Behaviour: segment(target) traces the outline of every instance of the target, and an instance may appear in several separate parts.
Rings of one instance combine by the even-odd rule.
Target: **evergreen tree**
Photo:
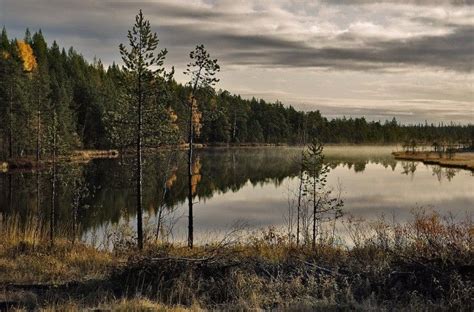
[[[303,157],[303,166],[306,176],[304,183],[305,185],[305,190],[303,194],[308,198],[312,208],[312,248],[315,249],[318,232],[320,232],[322,223],[327,219],[336,219],[342,216],[342,212],[343,202],[340,198],[331,196],[332,191],[326,189],[327,178],[330,168],[324,161],[324,157],[323,153],[324,147],[323,143],[317,138],[313,138],[310,144],[309,143]]]
[[[133,131],[133,137],[136,147],[136,179],[137,237],[139,250],[143,248],[143,237],[142,214],[143,207],[142,188],[143,179],[142,158],[142,151],[144,144],[149,145],[162,139],[163,129],[168,128],[169,124],[164,124],[163,121],[169,121],[169,117],[165,114],[160,114],[166,110],[158,95],[164,93],[162,85],[172,77],[172,73],[166,73],[163,64],[168,50],[162,50],[156,53],[159,41],[156,33],[152,33],[149,21],[144,19],[141,9],[135,19],[135,23],[128,35],[130,50],[122,44],[119,46],[124,64],[124,72],[122,77],[125,88],[124,98],[125,118],[120,118],[124,122],[131,123]],[[168,118],[163,120],[164,115]]]
[[[46,124],[42,120],[42,116],[50,107],[50,91],[49,68],[47,56],[47,45],[41,32],[41,30],[33,35],[32,44],[33,49],[37,62],[37,68],[33,75],[33,95],[34,93],[33,105],[36,109],[36,162],[40,160],[42,152],[43,130]]]
[[[197,91],[209,88],[215,85],[220,80],[215,77],[216,73],[220,71],[220,67],[217,63],[217,59],[211,59],[210,55],[206,50],[204,45],[198,45],[194,50],[190,52],[190,56],[191,62],[187,65],[187,69],[184,74],[189,75],[191,79],[188,84],[191,88],[188,101],[189,118],[188,137],[189,150],[188,151],[188,209],[188,247],[193,248],[193,177],[194,173],[193,166],[193,142],[195,134],[199,134],[201,127],[201,114],[198,108],[196,94],[197,96]]]
[[[0,37],[0,155],[1,159],[26,157],[38,160],[52,155],[52,137],[49,130],[57,128],[57,153],[66,153],[75,148],[105,148],[118,147],[122,149],[136,148],[137,101],[129,95],[136,91],[136,76],[114,64],[105,70],[100,60],[89,62],[72,48],[65,50],[56,43],[48,47],[41,31],[32,34],[27,30],[23,39],[10,41],[4,27]],[[196,71],[199,67],[196,62],[204,46],[194,52],[193,66],[186,72],[192,75],[191,82],[185,86],[171,80],[164,70],[160,73],[155,72],[142,101],[142,147],[154,147],[174,141],[179,135],[181,142],[197,141],[201,143],[276,143],[303,144],[302,134],[307,133],[308,138],[317,137],[325,143],[354,143],[388,144],[415,141],[419,146],[439,144],[438,150],[443,153],[448,144],[472,148],[474,124],[462,125],[450,123],[440,123],[436,125],[425,122],[418,124],[402,125],[395,118],[385,121],[369,121],[364,118],[337,118],[329,120],[318,111],[303,112],[277,102],[243,98],[225,91],[215,92],[210,86],[200,85],[194,91],[195,79],[204,82],[203,76]],[[53,128],[54,112],[57,116],[57,124]],[[217,65],[209,58],[208,66]],[[190,129],[194,132],[190,141]],[[207,79],[216,79],[212,74]],[[161,62],[155,58],[154,62]]]

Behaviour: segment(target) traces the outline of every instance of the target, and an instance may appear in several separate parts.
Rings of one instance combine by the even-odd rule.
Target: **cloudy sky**
[[[73,46],[91,61],[95,55],[107,64],[120,61],[117,44],[126,41],[126,33],[134,21],[134,16],[140,7],[160,37],[160,46],[169,50],[167,64],[176,66],[176,79],[182,83],[185,79],[181,73],[185,68],[189,51],[197,44],[203,43],[220,62],[222,70],[218,87],[243,96],[277,100],[304,110],[319,109],[328,117],[343,116],[365,116],[371,120],[383,120],[394,116],[407,123],[427,120],[431,122],[452,121],[463,123],[474,123],[474,0],[272,0],[161,0],[147,1],[73,0],[0,0],[0,25],[5,25],[11,36],[22,37],[27,26],[32,30],[42,29],[48,41],[57,40],[61,46]]]

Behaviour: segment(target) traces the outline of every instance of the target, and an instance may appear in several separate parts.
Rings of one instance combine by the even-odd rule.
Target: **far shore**
[[[447,166],[456,167],[465,169],[474,170],[474,153],[463,153],[461,158],[458,153],[451,159],[443,158],[439,158],[437,154],[424,152],[409,153],[394,151],[393,154],[396,159],[401,159],[421,161]],[[108,150],[76,150],[69,154],[58,156],[56,160],[60,163],[86,163],[95,159],[111,159],[119,157],[120,155],[127,156],[135,155],[136,151],[132,148],[128,148],[123,150],[112,149]],[[49,168],[53,162],[51,157],[41,159],[38,163],[33,156],[27,156],[4,160],[0,160],[0,172],[15,171],[25,171]],[[303,147],[303,144],[273,143],[209,143],[205,144],[199,143],[193,143],[194,149],[213,148],[250,148],[273,147]],[[182,143],[177,145],[166,145],[154,148],[143,148],[143,154],[152,154],[160,151],[174,149],[184,150],[188,149],[188,143]],[[327,143],[326,147],[337,146],[399,146],[399,143],[386,144],[366,143],[357,144],[349,143]],[[467,160],[465,155],[468,155]]]
[[[46,159],[42,159],[38,161],[33,157],[23,157],[11,159],[4,161],[0,161],[0,172],[4,172],[12,170],[16,171],[17,170],[29,170],[47,168],[53,164],[53,160],[50,156]],[[119,154],[118,150],[77,150],[67,155],[58,155],[56,161],[62,163],[79,163],[88,162],[93,159],[106,158],[117,158]]]
[[[401,160],[405,160],[420,161],[426,164],[435,164],[444,167],[450,167],[470,170],[474,172],[474,152],[458,152],[454,154],[451,158],[444,154],[440,154],[436,152],[427,152],[423,151],[417,152],[405,152],[393,152],[395,159]]]

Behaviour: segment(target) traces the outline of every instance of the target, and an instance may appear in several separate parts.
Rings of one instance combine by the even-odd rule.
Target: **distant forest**
[[[120,132],[123,127],[114,123],[116,115],[123,112],[124,69],[114,63],[106,69],[100,60],[88,61],[71,47],[67,52],[55,42],[49,47],[40,30],[32,35],[28,29],[23,40],[10,40],[4,27],[0,40],[0,158],[34,155],[38,153],[50,153],[53,145],[62,153],[75,149],[93,149],[126,148],[133,144],[132,140],[124,140],[125,134]],[[327,119],[317,111],[302,112],[280,102],[271,103],[260,99],[244,99],[225,90],[215,90],[210,87],[198,91],[196,95],[200,116],[201,129],[194,142],[201,143],[277,143],[302,144],[310,138],[317,136],[326,143],[380,144],[401,143],[410,140],[431,144],[435,141],[456,142],[472,142],[474,135],[474,125],[430,124],[402,125],[395,118],[383,122],[375,121],[368,122],[365,118],[345,118]],[[179,84],[172,79],[160,82],[160,95],[153,98],[167,110],[160,111],[169,121],[173,131],[153,131],[154,135],[173,132],[173,142],[187,142],[189,108],[186,104],[191,90],[191,86]],[[168,140],[154,140],[149,145],[167,144]]]

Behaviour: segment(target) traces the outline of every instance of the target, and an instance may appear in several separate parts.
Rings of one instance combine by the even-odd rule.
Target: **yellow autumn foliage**
[[[21,40],[22,41],[17,41],[17,46],[20,56],[21,59],[23,63],[23,67],[24,71],[30,72],[34,70],[37,66],[37,62],[32,50],[31,46],[27,43]]]
[[[167,189],[170,189],[173,185],[177,179],[177,175],[175,173],[171,173],[173,174],[167,179],[166,184]]]
[[[169,117],[172,123],[175,123],[177,121],[178,117],[178,116],[174,110],[170,107],[167,109],[169,116]]]
[[[174,110],[170,107],[167,110],[169,118],[169,119],[171,122],[171,128],[175,130],[178,130],[179,128],[178,123],[177,125],[178,116]]]
[[[192,109],[192,120],[194,133],[199,137],[202,126],[201,121],[202,117],[202,113],[199,111],[196,99],[194,97],[190,96],[189,98],[189,102]]]
[[[2,55],[3,59],[7,60],[8,59],[10,58],[10,54],[6,51],[2,51]]]
[[[197,186],[201,180],[200,170],[201,170],[202,165],[201,165],[199,157],[197,157],[193,163],[192,166],[192,175],[191,180],[192,192],[193,196],[195,194],[197,190]]]

